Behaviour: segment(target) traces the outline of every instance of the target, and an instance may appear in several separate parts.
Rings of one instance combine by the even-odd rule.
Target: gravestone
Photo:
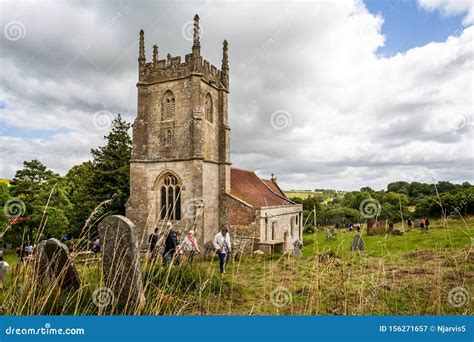
[[[364,250],[365,244],[360,234],[357,234],[352,241],[351,246],[351,251],[362,251]]]
[[[299,257],[303,256],[302,255],[301,249],[303,246],[302,242],[298,240],[297,239],[294,243],[294,251],[293,249],[294,256]]]
[[[392,230],[391,233],[393,235],[395,235],[400,236],[404,234],[404,232],[402,228],[396,228]]]
[[[328,229],[326,233],[326,240],[330,240],[334,239],[333,231]]]
[[[104,282],[105,287],[111,290],[117,303],[132,305],[144,305],[144,300],[143,287],[140,266],[138,240],[136,234],[135,224],[126,217],[118,215],[112,215],[103,219],[99,225],[99,232],[102,255]]]
[[[53,238],[40,242],[37,247],[37,254],[35,260],[35,273],[40,281],[45,282],[58,281],[58,285],[62,288],[79,288],[81,284],[79,276],[76,269],[72,263],[67,246],[62,243],[58,240]]]

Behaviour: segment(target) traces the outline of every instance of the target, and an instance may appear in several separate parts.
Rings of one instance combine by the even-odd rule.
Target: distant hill
[[[309,197],[318,196],[323,196],[326,200],[329,199],[345,194],[347,192],[328,189],[317,189],[315,190],[294,190],[284,191],[285,195],[289,198],[296,198],[305,199]]]
[[[0,179],[0,184],[3,184],[10,185],[11,181],[12,180],[6,179]]]

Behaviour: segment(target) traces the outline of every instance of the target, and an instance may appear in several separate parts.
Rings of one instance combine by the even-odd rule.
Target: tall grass
[[[191,264],[184,257],[181,262],[170,267],[163,266],[160,256],[151,262],[146,255],[141,262],[143,287],[146,301],[144,305],[114,301],[104,306],[97,306],[93,299],[94,292],[104,286],[100,260],[88,264],[78,255],[72,255],[72,262],[77,269],[82,282],[79,289],[61,289],[59,277],[46,282],[38,282],[32,263],[13,263],[14,256],[7,254],[6,258],[12,265],[0,296],[1,313],[5,315],[126,315],[184,315],[232,314],[257,315],[265,314],[276,315],[286,314],[297,315],[333,315],[412,314],[423,315],[432,314],[443,315],[447,314],[464,315],[474,313],[472,299],[457,308],[449,302],[449,292],[454,288],[462,288],[470,293],[474,283],[474,254],[472,248],[472,238],[474,234],[474,218],[460,220],[434,221],[427,232],[414,229],[402,236],[363,236],[366,247],[363,253],[350,252],[349,248],[354,232],[339,232],[334,240],[326,241],[323,232],[305,236],[305,245],[301,259],[287,254],[263,255],[243,255],[229,262],[226,274],[220,276],[217,259],[213,256],[196,258]]]

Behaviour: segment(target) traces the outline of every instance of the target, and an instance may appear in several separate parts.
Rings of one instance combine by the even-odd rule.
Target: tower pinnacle
[[[144,33],[143,28],[141,31],[140,29],[139,47],[139,54],[138,61],[141,63],[145,63],[146,59],[145,54],[144,35]]]
[[[229,74],[228,55],[228,44],[227,40],[224,40],[223,45],[223,54],[221,70],[221,80],[224,87],[228,88],[229,86]]]

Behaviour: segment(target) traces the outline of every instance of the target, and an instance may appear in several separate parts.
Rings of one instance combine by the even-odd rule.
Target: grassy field
[[[303,315],[466,315],[474,313],[472,301],[468,297],[474,286],[474,219],[448,221],[447,228],[439,221],[433,221],[428,233],[413,229],[402,236],[363,236],[366,248],[362,253],[350,251],[350,244],[355,232],[339,232],[334,240],[326,241],[324,231],[304,236],[303,258],[286,255],[245,255],[231,262],[225,275],[219,275],[217,258],[197,260],[193,265],[185,264],[169,269],[163,268],[159,265],[143,265],[143,274],[147,303],[141,308],[112,306],[98,309],[91,301],[93,291],[101,286],[101,273],[97,264],[92,266],[78,266],[83,285],[79,291],[71,292],[57,290],[54,286],[40,286],[33,283],[26,267],[16,268],[16,256],[9,254],[5,257],[13,266],[6,280],[5,288],[0,297],[2,314],[178,314]],[[458,296],[449,296],[450,291]]]
[[[300,191],[296,191],[290,190],[292,191],[284,191],[285,195],[289,198],[293,198],[297,197],[302,199],[306,199],[306,198],[318,195],[322,195],[323,193],[319,191],[304,191],[298,190]]]

